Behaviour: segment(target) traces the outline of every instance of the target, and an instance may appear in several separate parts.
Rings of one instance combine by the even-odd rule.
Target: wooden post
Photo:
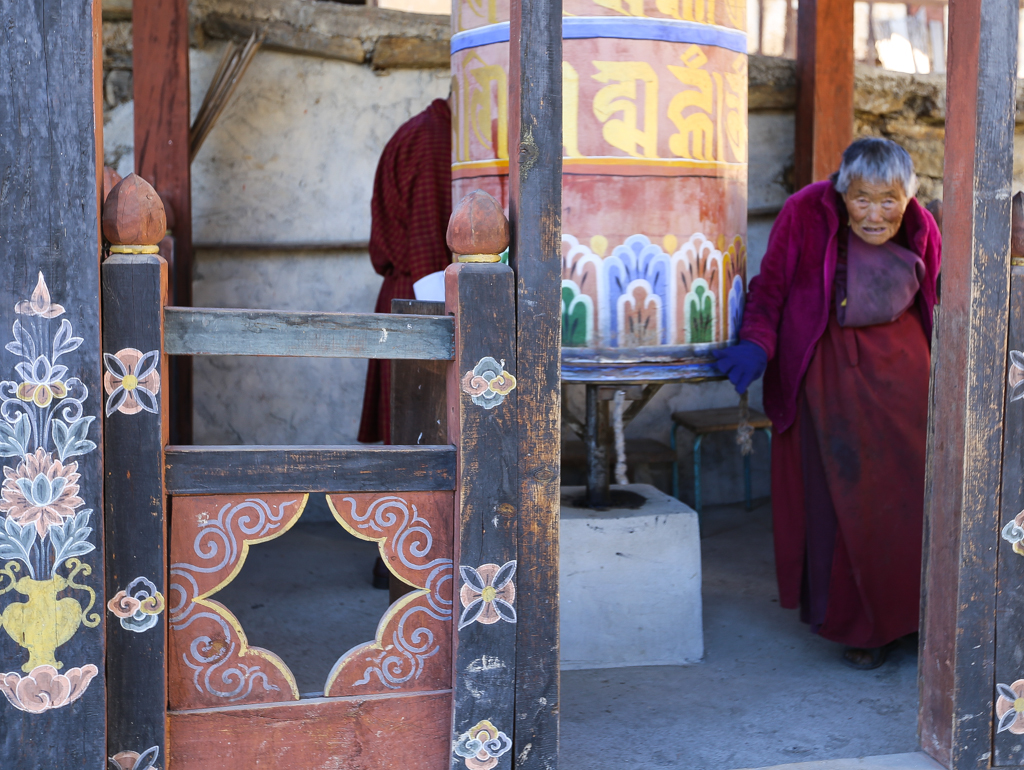
[[[8,474],[0,504],[0,609],[3,613],[0,650],[0,763],[5,767],[105,768],[104,576],[99,275],[102,172],[101,47],[100,2],[23,1],[3,3],[4,38],[0,48],[0,258],[3,268],[0,298],[0,463]],[[43,511],[33,503],[35,493],[46,494],[52,504]],[[45,488],[24,483],[43,474]]]
[[[510,262],[516,274],[517,362],[520,372],[527,373],[518,386],[519,428],[519,614],[522,619],[517,626],[517,666],[515,752],[516,770],[554,770],[558,763],[559,655],[558,576],[560,484],[561,218],[562,122],[562,0],[510,0],[509,148],[509,204],[512,233]]]
[[[455,357],[448,374],[448,424],[450,441],[457,447],[458,483],[455,494],[455,577],[454,628],[453,769],[478,753],[465,745],[471,740],[496,741],[492,755],[510,754],[514,723],[516,656],[516,628],[519,580],[517,572],[517,411],[513,279],[511,270],[502,264],[457,264],[446,269],[446,309],[455,316]]]
[[[167,357],[163,353],[163,312],[167,291],[167,262],[155,252],[165,230],[161,200],[144,179],[132,174],[111,191],[104,217],[105,231],[114,253],[102,265],[105,416],[105,512],[108,565],[106,584],[109,603],[107,614],[108,710],[107,756],[124,759],[131,768],[141,756],[166,764],[167,679],[166,672],[167,533],[163,473],[164,448],[168,439]],[[149,232],[142,226],[144,218],[149,221]]]
[[[170,300],[176,306],[190,306],[192,302],[192,241],[189,144],[188,0],[134,0],[133,5],[133,66],[135,145],[135,171],[155,187],[167,207],[173,224],[174,250],[170,267]],[[192,443],[192,371],[190,358],[176,356],[171,363],[171,404],[172,438],[176,444]]]
[[[798,98],[797,107],[794,164],[794,185],[796,189],[826,178],[839,168],[842,153],[853,139],[854,56],[853,3],[849,0],[801,0],[798,12],[797,63]]]
[[[950,5],[942,288],[933,341],[933,377],[926,496],[925,559],[920,656],[920,739],[924,750],[955,770],[988,767],[993,747],[995,634],[1004,408],[1009,310],[1010,220],[1018,4],[1004,0],[955,0]]]

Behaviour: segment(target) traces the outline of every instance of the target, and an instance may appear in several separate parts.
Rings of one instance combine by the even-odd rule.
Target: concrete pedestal
[[[636,484],[612,488],[628,490],[647,498],[639,509],[620,508],[601,511],[573,507],[572,502],[583,497],[584,487],[562,487],[560,538],[561,667],[565,669],[605,668],[647,665],[677,665],[697,662],[703,655],[700,540],[697,515],[691,508],[649,485]]]

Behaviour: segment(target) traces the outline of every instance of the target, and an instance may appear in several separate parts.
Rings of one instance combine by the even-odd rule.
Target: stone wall
[[[193,165],[193,221],[197,244],[280,243],[278,250],[244,251],[206,247],[197,251],[194,291],[197,305],[370,312],[380,283],[359,243],[367,241],[373,173],[382,147],[400,124],[448,91],[447,17],[422,16],[304,0],[192,0],[191,98],[194,115],[223,51],[225,37],[245,36],[258,24],[269,30],[268,37]],[[354,443],[366,362],[336,359],[201,359],[196,366],[196,438],[201,443]],[[796,85],[793,61],[752,55],[750,62],[748,275],[756,275],[774,217],[791,191]],[[856,134],[886,136],[903,144],[914,158],[922,183],[919,195],[925,201],[941,196],[945,106],[943,77],[906,75],[859,67],[856,77]],[[103,27],[106,161],[125,174],[132,166],[131,23],[125,0],[106,1]],[[737,397],[728,382],[666,386],[627,429],[627,435],[669,441],[671,411],[736,405]],[[705,441],[704,499],[706,503],[738,500],[742,494],[742,464],[730,435]],[[760,497],[769,491],[767,443],[758,435],[754,460],[754,493]],[[681,450],[684,491],[692,486],[688,440]],[[333,243],[335,248],[296,252],[288,243]],[[1016,189],[1024,187],[1024,167],[1015,162]],[[581,389],[572,388],[569,399],[579,414]],[[752,406],[760,407],[760,384],[752,388]]]

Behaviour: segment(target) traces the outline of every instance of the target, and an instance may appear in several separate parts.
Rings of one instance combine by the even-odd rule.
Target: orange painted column
[[[583,381],[599,361],[630,369],[617,379],[677,379],[686,373],[666,370],[666,362],[685,360],[736,338],[742,311],[746,266],[747,97],[746,10],[742,0],[565,0],[563,14],[563,192],[562,215],[563,378]],[[454,90],[453,195],[456,201],[472,189],[484,189],[508,205],[508,0],[455,0],[453,11],[452,65]]]

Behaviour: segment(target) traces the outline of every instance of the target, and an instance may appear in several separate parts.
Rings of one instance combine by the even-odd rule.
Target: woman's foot
[[[893,642],[883,646],[871,648],[859,648],[847,647],[842,657],[844,663],[852,668],[860,670],[873,670],[883,665],[887,657],[888,652],[896,646],[897,642]]]

